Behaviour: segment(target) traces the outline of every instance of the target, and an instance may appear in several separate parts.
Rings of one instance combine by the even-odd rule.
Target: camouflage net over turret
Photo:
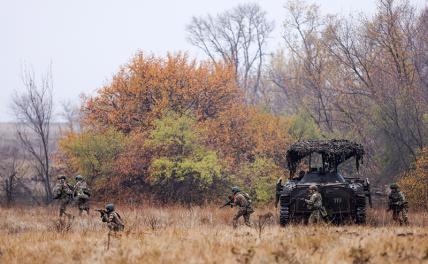
[[[302,141],[291,145],[287,152],[286,157],[289,170],[291,175],[294,175],[301,160],[312,153],[318,153],[322,156],[323,162],[327,165],[329,169],[336,168],[341,163],[355,156],[356,160],[356,166],[357,170],[362,162],[364,153],[363,145],[346,140],[311,140],[309,141]]]

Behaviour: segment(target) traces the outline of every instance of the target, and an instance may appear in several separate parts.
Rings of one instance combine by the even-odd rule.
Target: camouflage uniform
[[[111,204],[111,209],[109,209],[109,205],[106,206],[107,212],[107,213],[102,215],[102,221],[107,223],[107,225],[110,231],[114,231],[115,232],[119,231],[123,231],[124,227],[124,225],[120,215],[115,211],[114,212],[114,208]]]
[[[236,228],[238,224],[238,221],[241,216],[243,216],[245,223],[247,226],[251,226],[250,219],[250,215],[255,212],[251,206],[251,201],[248,195],[248,194],[241,192],[235,192],[233,198],[233,204],[238,207],[238,209],[234,217],[233,218],[233,226]]]
[[[282,178],[279,178],[276,184],[276,188],[275,203],[275,207],[277,207],[280,200],[280,196],[283,189],[282,180]]]
[[[55,185],[54,190],[54,195],[55,193],[54,199],[59,199],[60,203],[60,212],[59,214],[61,218],[64,215],[71,217],[71,214],[66,213],[67,206],[72,202],[73,191],[71,187],[67,184],[65,176],[60,176],[59,178],[58,176],[59,182]]]
[[[399,222],[400,225],[404,224],[408,224],[408,217],[407,215],[408,211],[408,207],[407,202],[403,193],[399,190],[398,185],[394,184],[391,184],[391,191],[389,195],[388,210],[392,210],[393,214],[393,219],[395,222]]]
[[[312,193],[309,199],[305,199],[305,201],[308,207],[312,211],[308,220],[308,224],[321,223],[323,220],[323,216],[326,216],[327,212],[326,214],[325,208],[322,205],[322,198],[321,194],[317,191],[316,186],[312,186],[311,185],[310,190],[312,190]]]
[[[74,193],[80,213],[81,215],[83,211],[86,211],[89,215],[89,198],[90,194],[89,189],[86,182],[80,177],[76,177],[77,181],[77,182],[74,187],[75,193]]]

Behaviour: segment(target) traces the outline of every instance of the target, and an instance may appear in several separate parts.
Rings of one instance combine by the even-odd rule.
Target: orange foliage
[[[428,209],[428,148],[424,148],[419,154],[417,160],[416,160],[414,169],[406,173],[400,178],[398,182],[404,193],[405,193],[406,197],[413,208],[424,209]]]
[[[213,150],[232,173],[239,176],[242,165],[254,162],[258,157],[270,159],[278,165],[284,165],[286,146],[291,140],[288,132],[290,125],[287,119],[260,112],[256,108],[246,105],[235,79],[233,68],[226,64],[207,62],[197,63],[183,54],[169,55],[164,59],[139,53],[129,64],[125,65],[113,79],[111,84],[100,89],[95,97],[87,99],[83,108],[83,127],[85,131],[102,134],[113,129],[126,137],[124,141],[124,149],[114,160],[108,175],[99,175],[106,180],[103,190],[111,189],[110,194],[128,186],[138,192],[151,191],[148,180],[150,176],[150,164],[157,153],[146,142],[154,127],[155,121],[161,118],[168,110],[180,114],[191,115],[195,120],[203,145],[209,150]],[[60,147],[63,151],[76,140],[72,135],[63,139]],[[73,164],[74,157],[65,157],[65,162],[77,172],[79,164]],[[121,196],[127,196],[122,192]]]
[[[203,124],[206,128],[207,142],[212,148],[221,150],[224,158],[232,164],[237,164],[241,162],[254,161],[256,156],[262,156],[273,159],[279,165],[285,165],[285,153],[287,146],[292,140],[288,132],[290,127],[290,120],[283,117],[278,117],[267,113],[263,113],[252,107],[244,106],[233,106],[229,111],[220,113],[218,118],[213,120],[209,120]]]
[[[153,120],[160,117],[164,109],[170,109],[181,114],[192,110],[199,120],[203,120],[216,117],[220,111],[224,111],[241,100],[241,96],[236,82],[232,67],[225,64],[215,64],[206,62],[198,63],[190,60],[184,54],[169,55],[165,58],[146,56],[141,52],[127,65],[123,67],[113,79],[111,84],[99,90],[97,96],[89,99],[83,109],[85,117],[84,121],[86,125],[99,128],[113,127],[126,133],[136,129],[141,131],[153,127]]]

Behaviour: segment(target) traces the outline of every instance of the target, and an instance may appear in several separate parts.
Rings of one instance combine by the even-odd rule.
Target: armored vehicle
[[[280,180],[277,184],[277,195],[279,196],[280,208],[280,224],[284,226],[292,222],[306,222],[311,212],[308,208],[304,200],[308,198],[309,194],[308,189],[310,185],[316,185],[322,196],[323,205],[326,209],[328,214],[328,220],[338,224],[347,222],[351,222],[359,224],[364,224],[366,220],[366,197],[371,205],[370,186],[368,179],[344,177],[338,171],[338,165],[354,157],[357,171],[363,160],[364,150],[362,145],[345,140],[330,140],[328,141],[308,141],[298,142],[290,146],[286,155],[287,164],[290,171],[290,179],[283,185]],[[305,162],[306,170],[302,170],[296,174],[296,171],[300,164]]]

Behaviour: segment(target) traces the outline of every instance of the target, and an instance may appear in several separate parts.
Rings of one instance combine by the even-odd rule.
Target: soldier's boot
[[[65,209],[64,208],[60,208],[59,215],[60,218],[62,218],[65,213],[66,215]]]
[[[395,223],[399,223],[400,221],[399,217],[399,213],[398,212],[394,210],[393,213],[393,217],[392,215],[393,220]]]
[[[238,219],[234,218],[232,222],[233,227],[235,230],[238,226]]]
[[[322,224],[323,222],[323,220],[322,215],[320,210],[318,210],[316,214],[316,223],[318,224]]]
[[[402,213],[401,211],[401,217],[400,221],[401,219],[400,223],[401,225],[405,224],[403,225],[408,225],[408,218],[406,209],[403,209]]]
[[[313,225],[315,222],[315,218],[314,213],[311,213],[310,217],[309,215],[308,223],[309,225]]]
[[[247,227],[252,227],[252,225],[250,221],[250,214],[245,214],[244,217],[245,225],[249,226]]]

